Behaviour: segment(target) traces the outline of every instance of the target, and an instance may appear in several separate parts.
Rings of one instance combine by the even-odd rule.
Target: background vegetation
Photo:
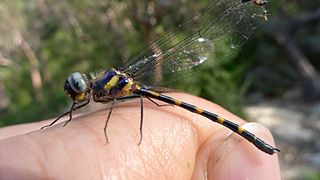
[[[87,0],[32,0],[28,1],[16,0],[2,0],[0,6],[0,127],[13,124],[30,122],[55,117],[70,106],[70,101],[63,91],[63,81],[71,72],[79,71],[88,73],[97,69],[121,66],[129,58],[151,42],[154,38],[162,35],[170,28],[179,23],[180,17],[188,16],[190,12],[207,4],[209,0],[195,1],[184,0],[172,2],[167,0],[152,1],[100,0],[93,1]],[[301,0],[270,0],[268,7],[269,21],[258,28],[240,52],[236,54],[229,61],[214,69],[204,67],[196,74],[170,84],[170,87],[187,90],[191,93],[211,100],[223,106],[239,115],[244,116],[243,107],[246,102],[255,102],[265,98],[280,98],[293,89],[298,88],[297,98],[313,103],[319,101],[320,83],[318,71],[320,66],[319,58],[320,54],[320,2],[316,0],[305,1]],[[259,97],[253,100],[247,96]]]

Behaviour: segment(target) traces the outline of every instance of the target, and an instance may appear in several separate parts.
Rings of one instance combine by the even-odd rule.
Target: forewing
[[[230,59],[230,56],[239,50],[259,24],[266,20],[266,12],[265,5],[257,5],[256,1],[222,0],[212,0],[210,4],[199,13],[193,16],[183,24],[177,27],[172,29],[164,35],[155,41],[146,49],[141,52],[126,63],[122,70],[130,74],[136,79],[145,82],[145,78],[150,80],[157,76],[162,76],[162,74],[166,74],[178,72],[183,74],[193,67],[205,63],[216,66]]]

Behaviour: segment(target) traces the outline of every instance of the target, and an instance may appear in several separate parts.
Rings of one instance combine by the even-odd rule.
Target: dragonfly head
[[[67,95],[74,101],[78,102],[83,101],[88,99],[89,85],[87,77],[83,74],[79,72],[75,72],[69,75],[69,76],[65,81],[64,85],[64,89]]]

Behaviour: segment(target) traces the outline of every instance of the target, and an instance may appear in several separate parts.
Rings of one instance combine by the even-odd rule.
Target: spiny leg
[[[104,131],[106,139],[106,143],[108,143],[107,130],[106,132],[107,128],[108,122],[111,117],[111,115],[113,108],[115,105],[116,101],[127,100],[137,98],[142,98],[142,96],[140,95],[130,95],[132,96],[119,97],[121,98],[113,99],[113,100],[111,104],[111,105],[108,116],[107,120],[105,124]],[[140,140],[138,145],[140,145],[142,140],[142,124],[140,124]],[[106,103],[111,101],[108,99],[102,99],[95,101],[97,102]],[[143,118],[143,115],[141,115],[142,117],[140,118]]]
[[[142,141],[142,136],[143,136],[142,132],[143,124],[143,96],[140,96],[140,104],[141,102],[140,111],[141,111],[140,116],[141,114],[140,121],[140,139],[138,145],[140,145]]]
[[[155,101],[150,98],[151,97],[145,96],[147,99],[159,107],[168,106],[175,106],[172,104],[167,103],[169,104],[159,104]]]
[[[71,113],[71,112],[81,108],[87,105],[90,101],[91,100],[87,100],[85,103],[80,105],[76,107],[74,107],[77,103],[74,102],[72,106],[69,111],[68,111],[61,115],[56,119],[48,125],[41,127],[41,129],[43,129],[49,127],[53,125],[60,119],[66,115]]]
[[[141,114],[140,121],[140,139],[138,145],[140,145],[142,141],[143,135],[142,128],[143,130],[143,98],[144,96],[141,96],[140,95],[141,110],[140,108],[141,113],[139,114]],[[159,104],[153,100],[149,97],[145,96],[146,97],[146,98],[159,107],[168,106],[174,106],[171,104]]]
[[[64,128],[71,120],[72,118],[72,112],[74,108],[74,107],[76,104],[77,103],[73,103],[71,107],[71,109],[69,114],[69,118],[63,125]]]
[[[74,110],[73,109],[75,102],[74,102],[71,107],[71,109],[58,117],[58,118],[53,121],[48,125],[46,125],[40,128],[43,129],[49,127],[53,125],[60,119],[66,115],[70,113],[72,113],[70,112]]]
[[[106,140],[106,143],[110,142],[108,141],[107,132],[107,128],[108,122],[111,116],[112,111],[117,99],[113,99],[113,101],[112,101],[108,116],[104,127],[104,131]]]
[[[90,100],[89,98],[86,102],[81,105],[80,105],[76,107],[72,106],[74,107],[71,107],[71,110],[69,114],[69,119],[64,123],[63,127],[67,125],[72,119],[72,112],[85,106],[90,102]],[[74,104],[75,106],[75,103]]]

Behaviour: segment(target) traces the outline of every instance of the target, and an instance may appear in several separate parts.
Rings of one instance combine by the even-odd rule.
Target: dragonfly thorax
[[[114,99],[121,97],[132,95],[137,87],[132,78],[128,75],[117,70],[112,69],[114,70],[105,71],[98,74],[95,79],[93,79],[91,83],[92,93],[93,99],[98,102],[106,101]]]

